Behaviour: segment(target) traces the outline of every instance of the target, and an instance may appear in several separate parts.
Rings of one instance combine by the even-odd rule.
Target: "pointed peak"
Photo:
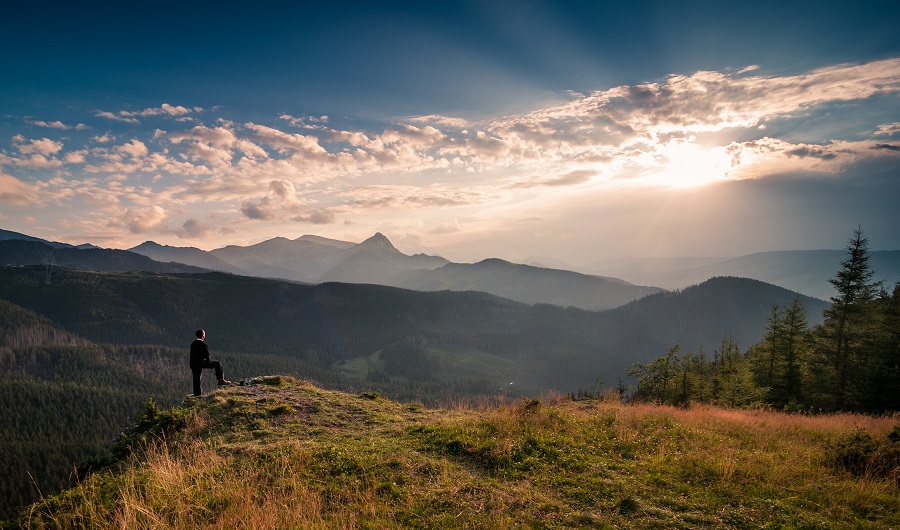
[[[381,233],[379,231],[371,237],[360,243],[360,246],[371,247],[377,247],[382,248],[393,251],[397,251],[388,238]]]
[[[128,250],[138,249],[151,248],[159,248],[164,247],[152,240],[148,240]]]

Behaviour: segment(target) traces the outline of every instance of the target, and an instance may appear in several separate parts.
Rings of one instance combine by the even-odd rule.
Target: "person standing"
[[[193,378],[193,392],[194,396],[201,396],[201,378],[203,369],[214,369],[218,386],[224,386],[233,384],[224,378],[224,372],[220,361],[210,359],[210,351],[208,346],[205,342],[206,332],[202,329],[198,329],[195,333],[196,338],[192,343],[190,349],[190,366]]]

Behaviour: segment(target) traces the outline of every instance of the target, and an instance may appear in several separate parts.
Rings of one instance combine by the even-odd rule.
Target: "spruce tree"
[[[782,392],[783,404],[792,403],[800,403],[804,400],[803,391],[803,384],[804,380],[803,367],[807,361],[809,342],[809,330],[805,307],[801,304],[799,295],[793,299],[791,306],[786,309],[782,321],[782,334],[779,348],[783,363],[779,385]]]
[[[841,268],[830,282],[838,292],[830,300],[832,305],[822,313],[825,320],[819,331],[819,353],[830,365],[832,381],[830,392],[833,406],[837,410],[851,409],[858,405],[859,390],[855,376],[865,364],[867,335],[869,331],[871,303],[881,282],[871,282],[875,272],[869,268],[868,240],[858,227],[846,247],[848,257],[841,262]]]

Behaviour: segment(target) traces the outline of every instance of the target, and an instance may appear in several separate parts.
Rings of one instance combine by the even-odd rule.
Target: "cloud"
[[[11,175],[0,172],[0,204],[23,206],[33,204],[37,201],[38,191],[34,185],[26,183]]]
[[[184,222],[181,228],[175,232],[179,238],[190,239],[200,239],[206,237],[214,231],[213,227],[193,218],[190,218]]]
[[[108,111],[96,111],[95,116],[117,121],[138,124],[140,123],[139,117],[162,116],[178,118],[196,111],[198,112],[204,110],[200,107],[195,107],[194,110],[181,106],[174,106],[164,102],[160,107],[142,109],[142,111],[128,111],[122,110],[117,113],[113,113]]]
[[[282,203],[295,204],[299,202],[296,195],[296,188],[292,182],[285,180],[276,180],[278,179],[270,181],[269,186],[269,190],[271,195],[278,198]]]
[[[137,113],[124,113],[124,111],[119,113],[123,115],[138,115],[142,117],[164,115],[175,117],[190,114],[192,110],[182,106],[174,106],[164,102],[159,108],[147,108]]]
[[[67,153],[63,156],[63,160],[67,163],[75,164],[84,163],[86,160],[85,155],[89,152],[86,150],[80,150],[76,151],[71,151]]]
[[[122,115],[118,115],[111,112],[105,111],[96,111],[94,116],[116,121],[128,123],[138,124],[141,122],[127,113]]]
[[[64,130],[69,130],[73,129],[78,130],[83,130],[89,128],[88,126],[82,123],[79,123],[74,126],[67,125],[62,122],[58,120],[50,122],[45,121],[41,120],[37,120],[32,122],[36,126],[55,129]]]
[[[311,212],[307,214],[303,214],[292,217],[293,221],[315,224],[330,224],[335,222],[336,218],[335,214],[333,211],[326,209],[319,209]]]
[[[121,223],[114,221],[110,224],[117,225],[122,224],[133,234],[145,233],[154,229],[158,228],[166,217],[166,213],[164,209],[156,204],[139,210],[131,209],[127,209],[124,213],[122,217]]]
[[[244,126],[254,132],[252,138],[261,143],[268,145],[284,153],[300,153],[318,156],[329,156],[327,152],[319,143],[317,137],[304,135],[287,133],[267,126],[252,123],[248,123]]]
[[[16,166],[25,168],[36,169],[48,169],[57,168],[62,166],[62,162],[54,157],[47,157],[41,154],[32,154],[31,156],[22,158],[14,158],[10,159]]]
[[[131,142],[120,145],[113,148],[114,151],[135,158],[143,157],[149,153],[147,146],[141,141],[134,138]]]
[[[165,137],[175,143],[186,141],[195,141],[219,148],[229,148],[234,146],[238,139],[233,130],[223,127],[218,127],[210,128],[202,125],[198,125],[187,131],[168,132],[157,129],[154,134],[154,138]]]
[[[440,186],[433,186],[426,188],[410,186],[388,185],[379,185],[355,189],[349,194],[353,196],[352,206],[368,209],[441,208],[472,205],[487,202],[499,198],[500,194],[489,188],[451,189]]]
[[[822,160],[832,160],[837,157],[837,153],[819,147],[811,146],[804,146],[786,151],[783,153],[788,156],[809,157],[818,158]]]
[[[538,187],[558,187],[571,186],[586,183],[599,173],[593,170],[577,170],[553,177],[535,177],[524,179],[516,179],[516,181],[503,187],[510,189],[526,189]]]
[[[47,156],[55,154],[62,150],[64,146],[61,142],[51,140],[47,138],[43,138],[38,140],[30,140],[26,141],[20,134],[13,138],[17,142],[16,147],[22,155],[37,154]]]
[[[878,135],[892,135],[900,133],[900,122],[894,122],[892,123],[879,125],[877,131],[873,134]]]
[[[453,128],[462,129],[473,126],[473,124],[465,119],[436,115],[425,115],[423,116],[414,116],[408,117],[404,120],[413,123],[421,123],[434,125]]]
[[[571,93],[564,102],[545,105],[526,112],[473,121],[438,115],[411,116],[374,128],[344,126],[325,117],[277,115],[259,123],[229,121],[202,109],[167,104],[135,111],[92,111],[97,117],[132,123],[156,117],[165,120],[167,127],[130,127],[116,139],[108,132],[74,147],[70,140],[29,139],[17,134],[0,158],[6,170],[3,200],[8,203],[24,196],[69,206],[115,204],[120,229],[159,229],[167,216],[147,209],[157,204],[183,215],[171,232],[183,237],[201,237],[212,228],[198,221],[205,209],[184,222],[185,205],[202,201],[232,220],[240,218],[325,224],[350,214],[376,217],[391,209],[398,217],[419,216],[421,233],[448,234],[461,228],[438,217],[437,210],[471,209],[449,214],[458,219],[493,208],[512,209],[534,198],[563,200],[606,185],[631,186],[765,178],[774,175],[830,175],[859,162],[898,156],[893,135],[900,133],[900,123],[868,123],[869,139],[848,141],[821,137],[821,129],[791,127],[797,119],[840,120],[847,106],[830,104],[853,100],[855,105],[879,104],[874,95],[900,92],[900,59],[853,65],[839,65],[794,75],[775,76],[755,67],[672,75],[655,82],[608,88],[582,94]],[[33,125],[63,131],[73,127],[61,121],[35,121]],[[79,175],[80,180],[52,181],[48,177]],[[791,140],[777,137],[782,130],[792,130]],[[190,116],[194,123],[177,122]]]
[[[462,230],[457,220],[450,222],[440,223],[428,229],[426,233],[433,235],[437,235],[454,233],[461,232]]]
[[[325,115],[318,117],[312,116],[296,117],[286,114],[282,114],[278,118],[287,121],[292,125],[296,127],[310,129],[321,129],[323,126],[319,124],[326,124],[329,120],[329,116]]]
[[[276,205],[267,197],[266,197],[257,202],[246,201],[241,205],[240,210],[248,219],[261,220],[272,220],[276,218]]]

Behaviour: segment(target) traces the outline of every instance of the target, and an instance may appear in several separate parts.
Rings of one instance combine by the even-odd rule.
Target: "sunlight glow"
[[[727,179],[732,168],[732,159],[725,147],[719,146],[707,148],[694,143],[694,136],[687,138],[677,138],[656,146],[655,153],[655,159],[659,166],[658,170],[651,174],[649,180],[655,184],[660,184],[677,188],[692,188]]]

